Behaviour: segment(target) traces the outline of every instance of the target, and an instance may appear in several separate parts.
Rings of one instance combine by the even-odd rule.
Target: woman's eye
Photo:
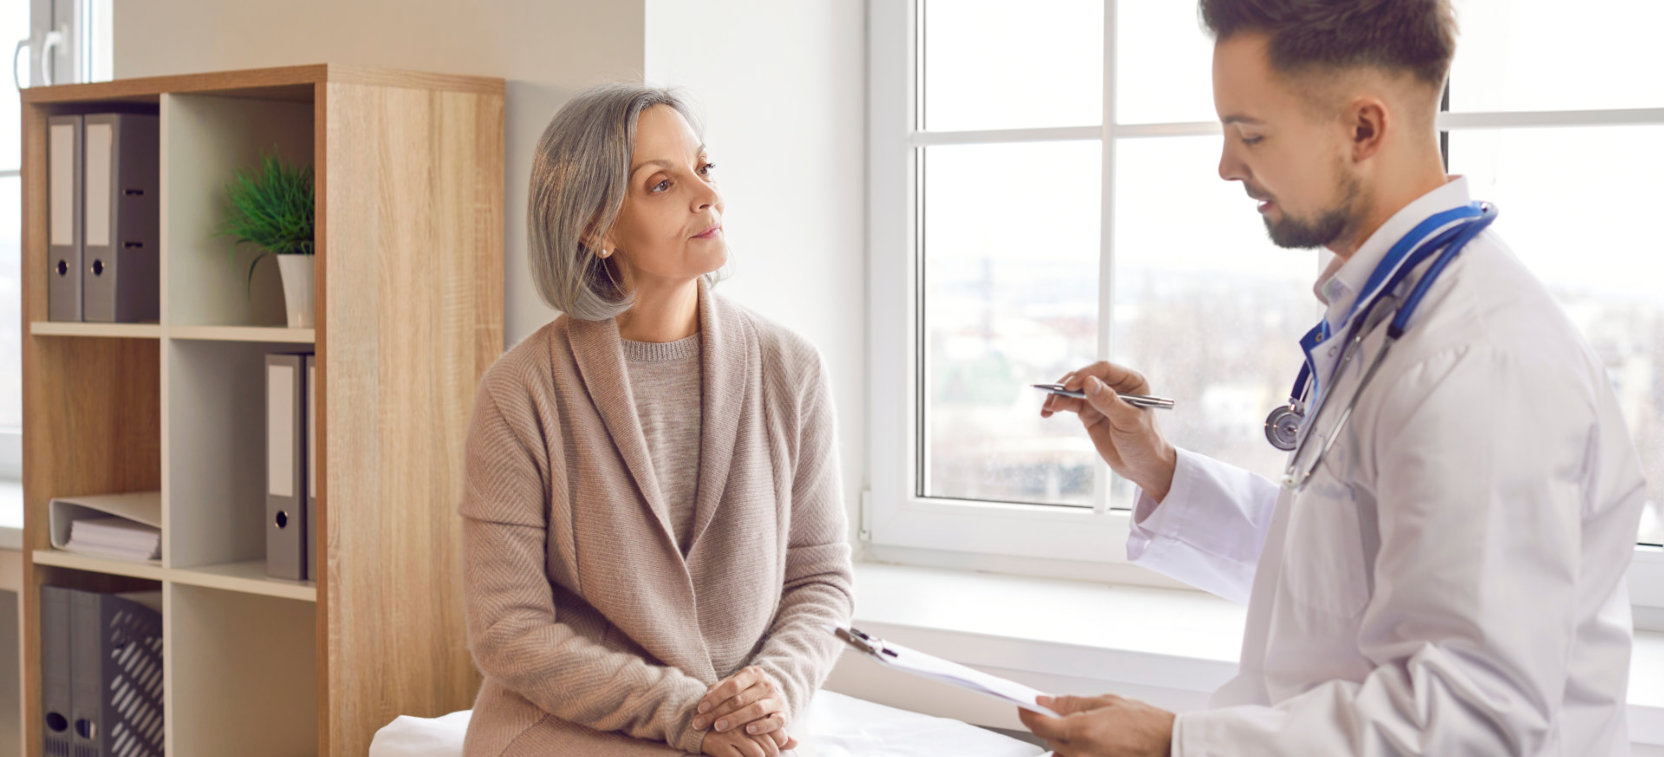
[[[669,180],[663,180],[650,188],[650,192],[662,192],[668,189],[670,184]]]
[[[1241,138],[1242,143],[1247,146],[1253,146],[1258,144],[1264,140],[1264,136],[1257,136],[1249,137],[1245,136]]]
[[[715,163],[705,163],[700,168],[700,174],[703,176],[708,176],[711,171],[715,169],[716,165]]]

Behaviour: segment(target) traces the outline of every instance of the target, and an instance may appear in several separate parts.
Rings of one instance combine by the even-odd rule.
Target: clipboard
[[[1053,717],[1061,717],[1057,713],[1036,703],[1036,698],[1044,693],[1022,684],[978,671],[966,666],[883,640],[854,628],[829,627],[833,634],[852,648],[887,667],[961,688],[995,698],[1029,711]]]

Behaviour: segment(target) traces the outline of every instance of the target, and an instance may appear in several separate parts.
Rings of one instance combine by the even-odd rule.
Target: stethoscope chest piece
[[[1276,448],[1283,451],[1291,451],[1296,448],[1303,415],[1291,403],[1274,408],[1268,415],[1265,422],[1265,432],[1267,440]]]

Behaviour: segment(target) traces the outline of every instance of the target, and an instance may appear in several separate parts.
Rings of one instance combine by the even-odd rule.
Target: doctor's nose
[[[1222,149],[1217,171],[1221,179],[1227,181],[1245,181],[1247,177],[1247,171],[1245,165],[1233,156],[1228,145]]]

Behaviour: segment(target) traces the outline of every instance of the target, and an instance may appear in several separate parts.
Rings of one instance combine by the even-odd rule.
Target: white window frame
[[[22,59],[27,56],[29,81],[21,83],[25,86],[41,86],[49,80],[54,84],[111,80],[113,72],[112,0],[28,0],[30,11],[30,36],[28,40],[2,40],[0,45],[12,53],[10,75],[19,79]],[[0,480],[21,481],[22,432],[20,427],[0,427]],[[0,169],[0,178],[21,176],[21,169]],[[19,326],[27,331],[28,323]]]
[[[923,208],[917,147],[949,144],[1098,139],[1103,147],[1099,292],[1113,292],[1114,159],[1118,138],[1209,135],[1222,133],[1217,122],[1117,125],[1115,116],[1116,0],[1105,0],[1103,39],[1103,110],[1101,126],[919,133],[914,129],[921,103],[914,51],[921,40],[919,0],[869,0],[868,142],[869,416],[871,489],[861,498],[860,535],[869,558],[891,562],[1162,586],[1180,584],[1128,563],[1123,546],[1130,530],[1130,512],[1107,508],[1108,467],[1099,460],[1092,509],[919,497],[920,416],[920,326],[916,305],[921,283],[922,245],[917,221]],[[1481,113],[1440,113],[1438,126],[1446,130],[1664,123],[1664,109],[1642,110]],[[1637,546],[1629,582],[1639,626],[1664,630],[1664,549]],[[1098,353],[1109,355],[1110,298],[1100,295]]]

